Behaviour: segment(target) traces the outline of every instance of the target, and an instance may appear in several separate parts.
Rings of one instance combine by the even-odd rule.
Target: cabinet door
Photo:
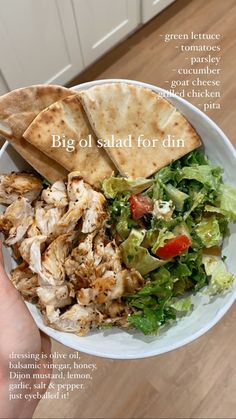
[[[176,0],[142,0],[141,6],[142,10],[142,14],[141,19],[142,19],[142,23],[145,23],[151,19],[156,15],[166,8],[168,6]]]
[[[140,0],[73,0],[73,2],[78,30],[81,43],[81,47],[85,65],[87,66],[98,58],[135,29],[138,25],[140,21]]]
[[[0,0],[0,43],[1,71],[7,84],[9,89],[12,89],[27,85],[42,83],[64,84],[79,73],[83,68],[82,58],[72,5],[71,1],[65,0]]]

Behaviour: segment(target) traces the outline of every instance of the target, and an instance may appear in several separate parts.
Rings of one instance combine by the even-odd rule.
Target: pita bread
[[[101,181],[106,177],[111,175],[114,171],[114,167],[106,152],[102,149],[97,147],[97,143],[81,104],[76,96],[72,95],[51,105],[40,113],[34,120],[23,135],[25,139],[52,159],[64,167],[69,171],[79,171],[85,180],[92,185],[99,186]],[[74,150],[66,150],[66,146],[52,147],[53,143],[52,135],[60,135],[60,139],[70,140],[74,140]],[[86,145],[84,141],[80,144],[80,140],[89,140],[89,135],[91,143]]]
[[[165,166],[196,148],[200,146],[201,142],[199,136],[190,124],[176,108],[165,99],[151,90],[145,88],[124,83],[105,83],[90,88],[78,93],[91,125],[96,135],[99,139],[112,141],[112,134],[115,140],[120,139],[123,141],[131,135],[131,148],[127,147],[107,147],[105,149],[122,175],[135,178],[140,177],[148,177],[161,168]],[[169,147],[164,147],[163,140],[168,138],[168,134],[171,139],[182,139],[184,142],[184,147],[173,147],[171,142]],[[154,138],[158,140],[155,144],[155,148],[151,146],[144,148],[143,143],[138,148],[138,136],[143,135],[141,139],[145,138],[151,140],[152,146]]]
[[[54,102],[72,94],[71,90],[61,86],[51,85],[35,85],[14,90],[0,97],[0,135],[2,135],[6,138],[15,139],[21,139],[23,133],[40,111],[47,107]]]
[[[23,138],[20,139],[16,139],[12,143],[10,139],[10,141],[16,151],[31,165],[34,169],[51,183],[53,183],[61,179],[67,179],[68,171],[53,160],[48,157],[35,147],[29,143]]]
[[[22,135],[26,129],[41,110],[58,100],[72,94],[71,90],[60,86],[50,85],[37,85],[14,90],[0,97],[0,134],[9,139],[12,145],[15,149],[33,168],[50,182],[54,182],[59,179],[66,178],[68,173],[67,170],[49,158],[26,141],[23,139]]]

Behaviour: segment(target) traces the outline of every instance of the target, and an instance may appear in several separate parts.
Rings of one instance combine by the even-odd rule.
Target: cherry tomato
[[[156,252],[156,255],[162,259],[167,260],[172,258],[173,257],[178,256],[188,249],[191,244],[191,242],[189,238],[185,235],[180,235],[178,236],[168,240],[163,247],[158,248]]]
[[[144,215],[152,211],[153,207],[153,203],[151,199],[147,196],[143,196],[139,194],[135,194],[137,195],[131,195],[129,199],[131,210],[132,219],[137,220],[140,218]]]

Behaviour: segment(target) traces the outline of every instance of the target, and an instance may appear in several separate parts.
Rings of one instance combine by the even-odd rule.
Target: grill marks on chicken
[[[56,182],[52,185],[52,186],[44,190],[43,191],[41,197],[43,201],[44,201],[48,204],[52,205],[57,208],[63,208],[67,206],[68,204],[68,199],[67,194],[66,187],[65,183],[61,180]]]
[[[39,195],[42,189],[42,182],[38,178],[31,174],[25,173],[13,173],[9,174],[0,174],[0,203],[3,204],[9,205],[11,204],[20,197],[26,198],[28,202],[34,201]]]
[[[41,192],[42,185],[35,177],[29,178],[27,183],[25,178],[15,174],[18,184],[27,184],[17,195],[15,186],[5,199],[10,204],[4,214],[0,216],[0,229],[6,236],[6,244],[12,247],[17,255],[22,257],[23,262],[12,271],[12,282],[21,293],[26,300],[36,303],[44,315],[45,323],[56,329],[84,335],[90,330],[104,324],[127,326],[127,318],[131,309],[122,301],[122,297],[139,289],[143,284],[143,279],[137,271],[123,268],[120,251],[114,240],[107,243],[104,224],[107,218],[106,205],[106,199],[102,194],[83,181],[78,171],[68,174],[68,182],[58,181],[51,186]],[[32,184],[32,190],[28,190],[30,180]],[[1,187],[3,180],[0,184],[0,196],[1,198]]]
[[[56,228],[65,211],[64,208],[58,207],[54,207],[50,204],[46,204],[45,206],[43,201],[39,201],[36,205],[35,210],[35,224],[39,231],[43,234],[48,236],[54,233],[54,231]]]
[[[37,302],[37,296],[38,278],[37,274],[35,274],[29,269],[27,263],[23,262],[11,271],[11,278],[12,282],[17,289],[21,293],[25,300],[35,303]]]
[[[26,233],[28,228],[32,224],[34,211],[27,199],[23,197],[20,197],[10,205],[6,210],[4,214],[0,216],[0,229],[7,237],[6,244],[10,246],[15,244],[21,241]]]

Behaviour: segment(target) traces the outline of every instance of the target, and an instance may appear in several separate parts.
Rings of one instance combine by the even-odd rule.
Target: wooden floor
[[[81,354],[82,361],[97,362],[98,369],[86,390],[71,395],[69,400],[59,401],[41,401],[33,418],[210,418],[236,418],[236,306],[234,305],[220,323],[204,336],[191,344],[173,352],[149,359],[130,361],[107,360],[88,356]],[[172,69],[183,64],[184,56],[176,48],[164,46],[160,39],[160,34],[172,32],[220,32],[223,36],[222,45],[222,72],[221,76],[222,86],[221,111],[213,110],[208,113],[220,126],[236,145],[235,127],[236,111],[235,79],[236,57],[235,45],[236,33],[236,0],[179,0],[160,15],[115,49],[71,83],[71,85],[94,79],[111,78],[129,78],[155,84],[161,87],[166,87],[165,79],[171,80]],[[52,349],[62,352],[71,352],[65,347],[55,342]],[[195,105],[200,102],[192,100]]]

